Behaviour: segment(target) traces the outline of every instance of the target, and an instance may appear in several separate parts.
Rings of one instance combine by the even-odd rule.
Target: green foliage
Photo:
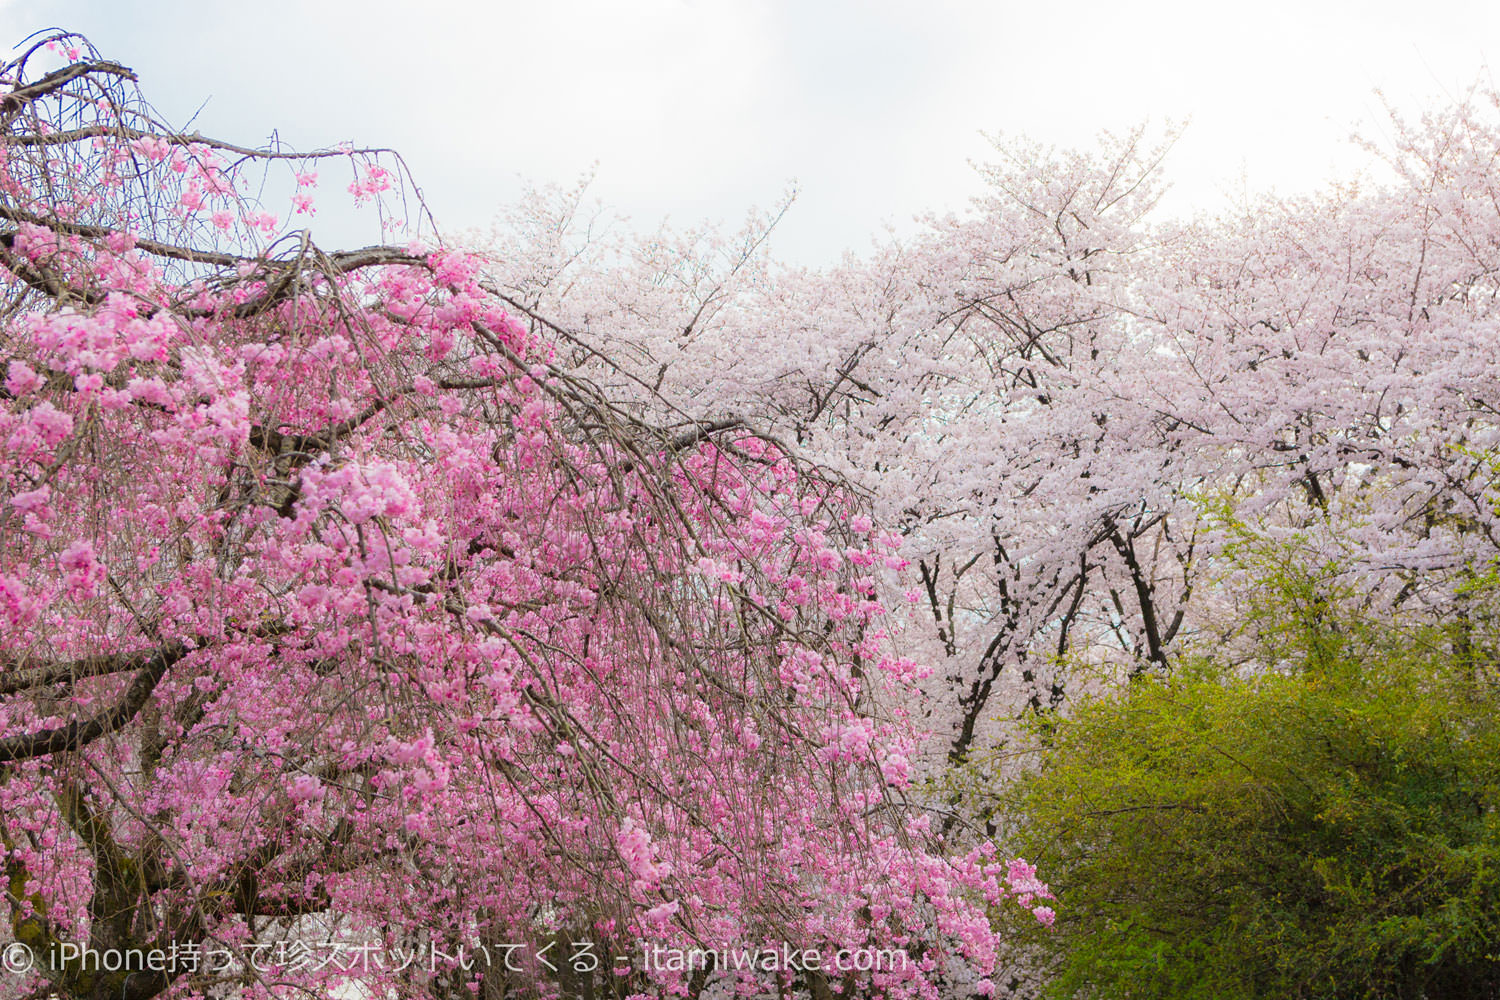
[[[1166,678],[1142,677],[1125,691],[1086,703],[1069,717],[1038,721],[1039,766],[1013,786],[1003,814],[1019,819],[1019,844],[1059,895],[1057,927],[1035,945],[1056,962],[1050,988],[1055,996],[1234,1000],[1238,998],[1492,998],[1500,993],[1500,698],[1473,652],[1490,644],[1456,639],[1451,626],[1408,629],[1352,621],[1294,581],[1257,607],[1273,621],[1276,652],[1296,657],[1250,676],[1203,659]]]

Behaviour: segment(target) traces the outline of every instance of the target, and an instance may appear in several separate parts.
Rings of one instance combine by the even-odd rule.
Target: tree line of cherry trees
[[[974,208],[824,270],[778,266],[767,250],[775,213],[739,230],[637,233],[602,223],[583,189],[538,191],[484,238],[450,246],[408,230],[381,247],[321,249],[303,231],[318,201],[347,198],[398,218],[410,182],[389,150],[255,148],[171,129],[139,98],[134,73],[68,35],[34,39],[0,79],[0,791],[9,937],[35,960],[0,983],[0,996],[279,996],[355,988],[373,996],[966,996],[1004,985],[1015,918],[1042,929],[1059,917],[1046,876],[1007,851],[1001,749],[1022,717],[1065,717],[1084,696],[1123,689],[1209,651],[1243,670],[1280,670],[1256,630],[1254,545],[1283,546],[1364,614],[1415,616],[1470,650],[1488,648],[1484,581],[1496,554],[1494,301],[1500,248],[1500,112],[1491,93],[1394,132],[1381,185],[1261,203],[1192,224],[1153,217],[1168,146],[1134,132],[1086,154],[1008,147]],[[902,955],[894,966],[702,968],[642,961],[648,947]],[[63,946],[129,956],[110,969]]]
[[[1154,217],[1172,136],[1153,143],[1142,129],[1083,153],[1007,145],[984,172],[990,191],[961,215],[930,218],[918,233],[824,270],[779,267],[763,251],[777,215],[753,218],[743,230],[631,233],[588,204],[585,187],[539,191],[482,238],[494,287],[537,329],[556,332],[561,359],[649,413],[665,403],[705,418],[729,415],[768,430],[851,485],[883,527],[900,533],[912,567],[893,603],[905,609],[914,656],[933,667],[931,712],[948,763],[965,761],[993,718],[1060,707],[1075,685],[1119,682],[1209,648],[1249,662],[1255,653],[1241,632],[1248,571],[1227,553],[1248,534],[1301,545],[1304,558],[1352,580],[1368,608],[1465,617],[1465,589],[1498,553],[1494,496],[1498,394],[1493,304],[1500,289],[1500,108],[1493,92],[1477,91],[1464,103],[1412,124],[1393,117],[1391,141],[1370,151],[1375,183],[1345,185],[1308,197],[1256,199],[1220,215],[1186,222]]]

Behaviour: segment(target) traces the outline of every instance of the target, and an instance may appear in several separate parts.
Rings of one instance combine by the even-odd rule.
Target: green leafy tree
[[[1016,824],[1028,856],[1047,872],[1059,898],[1055,932],[1033,945],[1050,965],[1050,992],[1063,997],[1251,998],[1489,998],[1500,996],[1500,706],[1487,647],[1472,629],[1362,621],[1338,611],[1336,601],[1310,600],[1306,576],[1266,588],[1273,596],[1256,603],[1257,628],[1274,642],[1277,667],[1248,672],[1203,657],[1164,677],[1141,677],[1126,690],[1088,701],[1068,717],[1037,721],[1038,765],[1015,783],[1000,813]]]

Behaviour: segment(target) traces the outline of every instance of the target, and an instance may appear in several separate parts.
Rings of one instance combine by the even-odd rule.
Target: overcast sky
[[[258,0],[254,3],[0,0],[0,28],[11,43],[41,27],[60,26],[86,33],[104,55],[136,68],[146,95],[168,119],[230,140],[259,142],[273,132],[304,150],[345,140],[400,149],[445,229],[485,225],[531,181],[569,184],[598,162],[594,194],[643,228],[715,218],[737,223],[752,205],[771,205],[793,181],[800,194],[775,243],[782,256],[809,263],[832,261],[844,248],[863,249],[886,222],[907,230],[918,211],[960,209],[980,187],[968,161],[987,157],[982,132],[1023,134],[1061,145],[1089,145],[1099,130],[1191,118],[1169,162],[1172,209],[1213,208],[1226,193],[1244,188],[1300,191],[1359,160],[1346,141],[1356,127],[1379,139],[1382,114],[1375,87],[1403,109],[1432,106],[1492,77],[1486,60],[1500,45],[1500,3],[1408,3],[1008,2],[824,2],[820,0],[541,0],[460,4],[446,0]]]

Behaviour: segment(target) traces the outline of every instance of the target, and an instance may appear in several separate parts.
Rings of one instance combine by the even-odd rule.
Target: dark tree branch
[[[137,77],[132,70],[117,63],[105,61],[78,62],[50,73],[33,84],[15,89],[0,99],[0,113],[11,117],[29,104],[58,91],[74,80],[96,73],[136,81]]]
[[[14,662],[0,663],[0,698],[36,688],[71,682],[84,678],[102,676],[138,669],[141,663],[136,659],[117,655],[89,657],[74,661],[24,668]]]
[[[0,764],[36,758],[76,750],[123,727],[139,713],[168,669],[186,654],[186,648],[178,643],[151,655],[139,668],[120,700],[113,706],[85,720],[76,720],[65,726],[16,735],[0,740]]]

